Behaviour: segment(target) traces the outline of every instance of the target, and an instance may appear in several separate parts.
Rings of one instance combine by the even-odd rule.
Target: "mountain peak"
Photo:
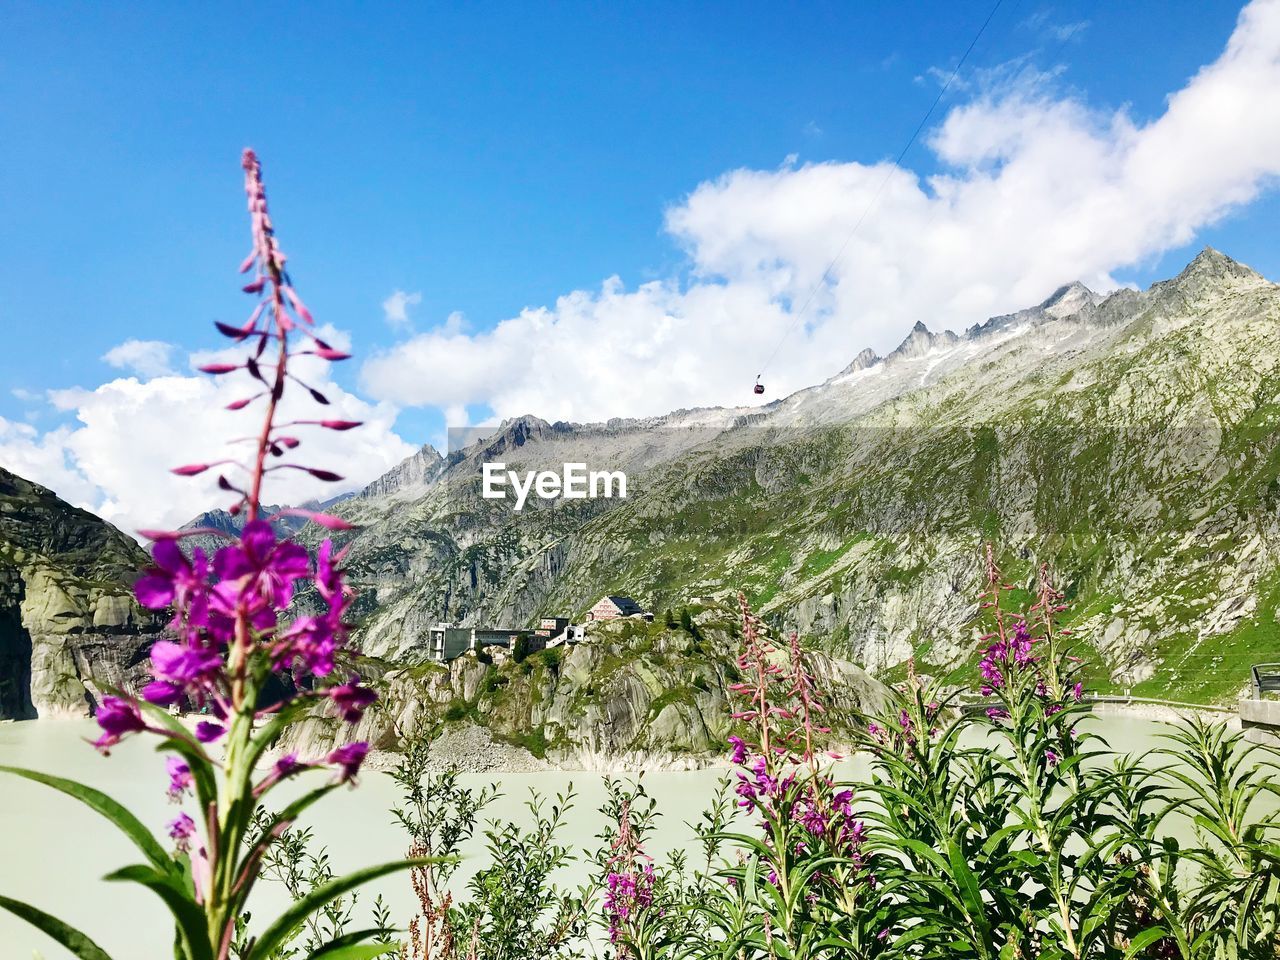
[[[1241,280],[1255,281],[1263,279],[1258,273],[1247,266],[1236,261],[1214,248],[1206,245],[1178,276],[1169,282],[1174,285],[1183,286],[1190,284],[1215,283],[1224,283],[1228,284]]]
[[[1037,308],[1049,317],[1060,318],[1074,314],[1087,307],[1097,304],[1101,298],[1081,282],[1077,280],[1058,288],[1045,300]]]
[[[526,442],[533,439],[540,439],[550,433],[555,431],[555,427],[549,422],[531,414],[527,414],[504,420],[497,431],[489,440],[496,442],[503,442],[515,446],[521,446]]]
[[[478,457],[491,460],[506,452],[522,447],[527,443],[545,440],[554,435],[573,432],[573,425],[563,422],[551,423],[530,413],[504,420],[495,431],[477,439],[474,444],[469,444],[457,454],[467,457]]]
[[[885,358],[886,360],[903,359],[910,359],[921,356],[937,345],[949,346],[960,339],[949,329],[937,334],[931,332],[923,322],[918,320],[902,343]]]
[[[369,498],[399,494],[418,494],[444,469],[445,461],[441,454],[430,444],[424,444],[419,450],[361,490],[356,496],[363,498]]]

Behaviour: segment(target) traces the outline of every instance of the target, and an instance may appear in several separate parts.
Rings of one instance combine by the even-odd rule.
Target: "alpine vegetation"
[[[865,761],[853,775],[834,751],[826,718],[838,711],[795,634],[779,641],[742,600],[734,733],[728,739],[730,771],[707,801],[694,844],[660,862],[649,850],[659,811],[642,782],[607,781],[606,830],[597,849],[573,849],[557,839],[572,816],[572,791],[549,803],[534,793],[529,827],[494,822],[485,833],[487,864],[464,886],[453,883],[456,851],[471,837],[494,791],[464,786],[455,772],[430,773],[431,729],[409,732],[403,760],[393,774],[404,800],[392,811],[408,837],[408,855],[425,858],[412,877],[420,909],[410,920],[405,960],[532,960],[601,957],[611,960],[1153,960],[1273,960],[1280,955],[1280,819],[1275,757],[1216,726],[1197,721],[1167,728],[1166,746],[1144,759],[1115,754],[1100,737],[1062,619],[1066,606],[1046,567],[1027,585],[1008,582],[988,552],[981,600],[982,656],[965,701],[912,670],[878,711],[862,718],[854,747]],[[575,890],[557,886],[556,874],[576,860],[590,877]],[[1023,609],[1010,602],[1020,586],[1030,588]]]
[[[249,349],[241,361],[211,363],[201,368],[212,375],[247,373],[253,392],[231,404],[232,409],[263,407],[261,422],[246,459],[179,466],[173,472],[190,476],[224,465],[239,472],[218,477],[218,487],[237,496],[230,510],[246,520],[238,537],[222,531],[150,531],[154,567],[136,582],[136,598],[147,608],[172,611],[167,637],[151,646],[151,680],[137,697],[119,691],[103,697],[95,713],[102,734],[93,745],[105,753],[128,736],[147,735],[168,755],[169,799],[191,804],[168,825],[168,850],[133,814],[96,788],[29,770],[4,768],[5,772],[40,782],[79,800],[114,824],[138,849],[143,861],[110,874],[108,880],[138,883],[159,896],[174,917],[174,960],[267,960],[278,957],[312,915],[370,879],[421,864],[413,858],[371,867],[320,884],[263,927],[247,924],[246,904],[278,841],[306,810],[343,784],[354,784],[369,745],[350,741],[313,760],[287,754],[268,764],[262,760],[290,724],[322,703],[352,724],[377,697],[344,667],[351,661],[346,616],[353,597],[344,580],[340,556],[326,540],[313,557],[299,544],[281,539],[261,516],[264,482],[280,470],[304,470],[322,480],[339,480],[337,473],[287,459],[303,442],[295,433],[308,428],[346,431],[359,423],[325,419],[281,421],[280,402],[291,383],[307,391],[319,406],[329,401],[290,370],[290,359],[306,354],[331,362],[348,357],[312,333],[313,317],[294,289],[271,221],[258,158],[248,149],[242,159],[254,246],[239,270],[252,276],[242,289],[258,301],[243,326],[217,324],[218,332]],[[83,960],[109,960],[91,938],[32,905],[0,897],[0,906],[29,921]],[[391,945],[362,946],[376,931],[346,936],[323,945],[327,960],[349,960],[391,951]],[[273,792],[282,783],[318,769],[329,775],[275,813],[265,813]],[[320,612],[290,619],[285,614],[299,585],[310,583],[322,602]],[[178,540],[192,533],[220,536],[228,541],[210,558],[199,547],[184,555]],[[175,703],[200,710],[205,718],[189,728],[165,709]],[[345,528],[343,520],[311,511],[306,517],[323,528]]]

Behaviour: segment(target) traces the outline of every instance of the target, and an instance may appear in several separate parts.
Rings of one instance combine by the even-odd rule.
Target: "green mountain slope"
[[[336,509],[365,526],[352,537],[351,563],[363,597],[364,645],[374,655],[420,658],[427,624],[441,619],[518,625],[551,613],[581,613],[604,592],[628,593],[657,609],[743,588],[777,626],[795,626],[815,644],[889,675],[913,655],[937,671],[957,668],[970,661],[981,544],[992,541],[1015,582],[1048,560],[1069,592],[1077,634],[1103,687],[1202,700],[1230,699],[1244,686],[1251,661],[1280,658],[1276,635],[1280,389],[1280,289],[1216,251],[1206,250],[1179,276],[1142,292],[1123,290],[1105,298],[1070,284],[1036,307],[973,327],[963,335],[930,333],[922,324],[885,359],[865,352],[833,380],[762,408],[678,412],[667,417],[584,426],[522,418],[443,460],[429,449],[400,470],[413,482],[384,481]],[[514,515],[510,503],[479,498],[480,464],[495,459],[522,470],[576,461],[628,472],[627,499],[537,502]]]

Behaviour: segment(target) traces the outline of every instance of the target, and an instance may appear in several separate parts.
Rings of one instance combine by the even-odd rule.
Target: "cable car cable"
[[[807,297],[792,322],[785,330],[763,365],[756,386],[760,386],[759,381],[791,334],[800,323],[817,294],[829,280],[831,272],[839,261],[880,196],[892,175],[900,169],[901,163],[940,103],[1005,0],[996,0],[995,4],[959,60],[946,82],[881,181],[876,191],[840,247]],[[762,394],[763,389],[754,391]]]

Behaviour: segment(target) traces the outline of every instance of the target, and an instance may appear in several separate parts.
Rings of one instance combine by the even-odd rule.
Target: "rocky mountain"
[[[245,521],[243,515],[234,515],[228,510],[216,508],[204,512],[183,525],[180,529],[190,531],[199,529],[208,532],[186,536],[181,541],[183,550],[190,556],[192,550],[199,548],[210,558],[227,542],[226,535],[237,536],[243,528]],[[305,517],[291,512],[294,508],[277,504],[262,506],[260,513],[262,519],[269,520],[279,538],[296,536],[308,522]],[[298,509],[324,511],[348,498],[352,494],[345,494],[323,501],[313,500],[302,503]]]
[[[734,661],[740,646],[739,615],[728,605],[710,603],[681,608],[680,613],[648,623],[635,619],[596,622],[589,626],[586,643],[540,651],[518,661],[497,648],[487,663],[468,653],[445,666],[429,663],[411,667],[396,666],[378,680],[387,693],[353,730],[334,718],[317,715],[293,730],[286,748],[310,756],[323,754],[342,738],[363,739],[379,750],[395,750],[404,731],[442,726],[444,732],[432,750],[444,768],[463,760],[467,769],[559,767],[572,769],[611,770],[687,767],[723,758],[727,736],[737,728],[732,717],[730,685],[741,680]],[[884,688],[852,663],[814,652],[808,667],[834,707],[824,720],[838,742],[846,743],[854,711],[881,709]]]
[[[444,458],[428,443],[416,453],[376,480],[356,495],[368,498],[399,498],[406,499],[422,495],[447,465]]]
[[[0,720],[89,714],[102,686],[131,686],[141,676],[150,644],[163,621],[136,605],[129,587],[148,558],[136,542],[104,521],[57,498],[51,491],[0,468]]]
[[[1069,597],[1071,624],[1098,687],[1180,699],[1226,700],[1244,688],[1252,662],[1280,659],[1280,448],[1280,288],[1215,250],[1205,249],[1183,272],[1144,291],[1123,289],[1104,296],[1070,283],[1034,307],[974,324],[961,335],[918,326],[884,358],[865,350],[830,380],[761,407],[680,410],[663,417],[569,425],[523,416],[444,456],[428,446],[356,495],[327,506],[362,526],[346,534],[365,651],[397,671],[424,670],[426,627],[438,620],[519,627],[548,614],[581,616],[602,594],[630,594],[655,610],[726,598],[742,588],[775,628],[795,628],[834,658],[891,678],[912,655],[922,669],[946,672],[971,662],[981,546],[993,542],[1009,579],[1025,587],[1039,561],[1051,562]],[[130,538],[44,489],[0,469],[0,718],[86,712],[100,684],[132,684],[159,623],[132,603],[128,585],[146,558]],[[481,467],[499,461],[517,472],[581,464],[627,474],[627,497],[515,502],[481,497]],[[614,725],[606,735],[581,713],[563,729],[613,750],[648,750],[646,729]],[[481,711],[465,677],[449,677],[430,696]],[[498,709],[498,732],[546,722],[531,691],[511,721]],[[680,735],[711,728],[700,706]],[[209,515],[200,524],[235,529],[234,518]],[[631,656],[623,643],[608,662],[612,671]]]
[[[520,626],[539,616],[582,613],[603,593],[626,593],[657,609],[742,588],[777,626],[795,626],[819,646],[889,675],[913,655],[932,670],[957,669],[969,660],[981,544],[993,542],[1011,579],[1027,584],[1037,562],[1050,561],[1068,592],[1077,638],[1100,686],[1195,699],[1229,699],[1244,686],[1251,661],[1279,658],[1280,454],[1280,288],[1215,250],[1205,249],[1180,275],[1143,291],[1123,289],[1105,296],[1069,283],[1035,307],[975,324],[961,335],[917,325],[899,348],[882,358],[865,351],[833,379],[763,407],[680,411],[664,417],[581,425],[520,418],[447,457],[425,451],[335,510],[363,527],[349,538],[366,651],[395,660],[421,659],[427,624],[440,620]],[[493,460],[520,472],[576,462],[628,474],[627,498],[530,501],[519,514],[508,501],[481,498],[481,464]]]

